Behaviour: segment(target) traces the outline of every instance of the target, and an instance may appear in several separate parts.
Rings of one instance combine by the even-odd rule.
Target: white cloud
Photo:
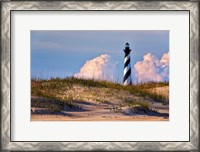
[[[105,54],[103,54],[86,62],[81,68],[79,73],[78,73],[73,76],[79,78],[88,79],[103,80],[114,81],[114,74],[116,70],[115,70],[117,62],[114,62],[109,55]]]
[[[136,82],[142,82],[155,81],[159,82],[160,81],[169,81],[169,52],[164,54],[160,60],[154,55],[150,53],[149,53],[145,55],[144,54],[143,61],[138,61],[134,66],[134,73],[132,74],[135,74],[134,78]]]
[[[144,54],[143,61],[139,61],[134,65],[132,69],[132,73],[133,81],[136,83],[152,81],[158,81],[156,82],[163,81],[169,81],[169,53],[165,53],[160,60],[154,55],[150,53],[149,53],[145,55]],[[79,73],[75,74],[74,77],[86,79],[105,80],[111,81],[113,82],[117,81],[118,82],[122,80],[123,78],[123,73],[119,73],[120,70],[117,70],[117,62],[113,60],[110,55],[105,54],[103,54],[99,56],[87,61],[86,62],[81,68]],[[119,78],[120,75],[120,80]]]

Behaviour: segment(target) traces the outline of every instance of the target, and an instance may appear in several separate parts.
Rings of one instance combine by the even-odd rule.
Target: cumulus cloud
[[[114,81],[114,75],[116,70],[116,66],[117,62],[113,61],[110,56],[106,54],[103,54],[99,56],[88,61],[81,67],[80,72],[74,75],[74,77],[86,79],[88,79],[103,80]]]
[[[134,72],[135,76],[134,77],[135,81],[140,83],[140,82],[157,81],[155,82],[164,81],[169,81],[169,52],[164,54],[160,60],[154,55],[150,53],[149,53],[145,55],[144,54],[143,61],[138,61],[134,66]]]
[[[143,60],[141,61],[136,62],[132,69],[132,77],[134,82],[137,83],[153,81],[159,82],[162,81],[169,81],[169,52],[164,54],[163,55],[160,60],[154,55],[150,53],[147,53],[147,54],[143,56]],[[121,66],[118,65],[117,61],[113,60],[111,56],[106,54],[102,54],[102,55],[96,57],[90,60],[86,61],[86,63],[81,67],[80,72],[75,74],[74,77],[86,79],[104,80],[116,82],[122,81],[123,77],[123,73],[120,73],[119,74],[119,69],[120,66],[121,71],[122,72],[123,70],[123,65]]]

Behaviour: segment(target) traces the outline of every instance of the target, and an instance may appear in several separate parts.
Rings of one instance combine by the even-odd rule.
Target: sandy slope
[[[60,98],[65,98],[69,96],[73,96],[73,103],[79,106],[77,108],[65,106],[63,110],[60,112],[53,113],[47,109],[41,108],[32,107],[31,111],[31,121],[169,121],[169,106],[161,103],[154,102],[154,101],[148,98],[141,97],[133,95],[126,91],[122,91],[115,89],[106,88],[88,87],[77,85],[72,86],[74,87],[64,89],[60,91],[59,89],[56,93],[56,96]],[[131,100],[149,102],[151,111],[143,112],[145,111],[136,110],[134,109],[138,107],[124,105],[124,98],[131,98]],[[161,87],[157,88],[148,90],[153,91],[159,94],[160,93],[168,96],[168,92],[169,88],[167,87]],[[40,98],[38,97],[32,96],[32,98]]]
[[[163,87],[159,87],[148,89],[149,92],[154,93],[160,94],[165,96],[166,97],[170,96],[169,95],[169,86],[165,86]]]
[[[60,115],[42,115],[38,114],[40,115],[32,115],[31,117],[31,121],[167,121],[170,119],[168,118],[163,117],[147,116],[131,116],[127,117],[121,116],[114,116],[110,117],[104,116],[88,117],[80,117],[75,119],[71,117],[68,117]]]
[[[82,109],[78,109],[74,108],[74,109],[67,107],[61,112],[53,114],[47,111],[49,110],[36,108],[35,107],[34,112],[38,114],[32,114],[31,119],[33,121],[41,121],[45,120],[50,121],[114,121],[118,120],[123,121],[133,121],[131,120],[138,121],[155,121],[162,120],[164,121],[169,120],[168,113],[169,115],[169,107],[163,105],[159,103],[153,103],[151,106],[152,109],[157,109],[155,110],[159,113],[152,112],[147,114],[142,112],[138,113],[135,113],[132,108],[127,107],[123,107],[120,109],[114,109],[110,104],[110,103],[107,104],[95,102],[82,102],[84,103],[78,102]]]

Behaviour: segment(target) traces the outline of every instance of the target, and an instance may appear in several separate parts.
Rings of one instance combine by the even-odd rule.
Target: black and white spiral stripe
[[[132,84],[131,76],[131,72],[130,59],[130,52],[127,54],[125,54],[124,61],[124,72],[123,83],[124,85],[128,85]]]

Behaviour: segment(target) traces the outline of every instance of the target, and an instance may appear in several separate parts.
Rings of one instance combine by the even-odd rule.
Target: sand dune
[[[127,121],[131,120],[142,121],[164,121],[169,120],[169,108],[168,101],[163,102],[157,101],[152,98],[148,94],[144,96],[145,91],[140,96],[140,92],[136,93],[131,93],[129,88],[129,90],[120,85],[114,84],[109,84],[109,86],[98,84],[102,87],[98,87],[97,82],[87,82],[85,79],[83,84],[79,82],[71,85],[72,84],[67,83],[63,83],[61,79],[58,83],[56,79],[56,83],[53,81],[48,81],[32,82],[32,88],[31,111],[31,120],[34,121],[117,121]],[[157,87],[153,87],[152,83],[150,89],[147,88],[146,91],[155,94],[161,94],[164,98],[168,99],[168,86]]]

